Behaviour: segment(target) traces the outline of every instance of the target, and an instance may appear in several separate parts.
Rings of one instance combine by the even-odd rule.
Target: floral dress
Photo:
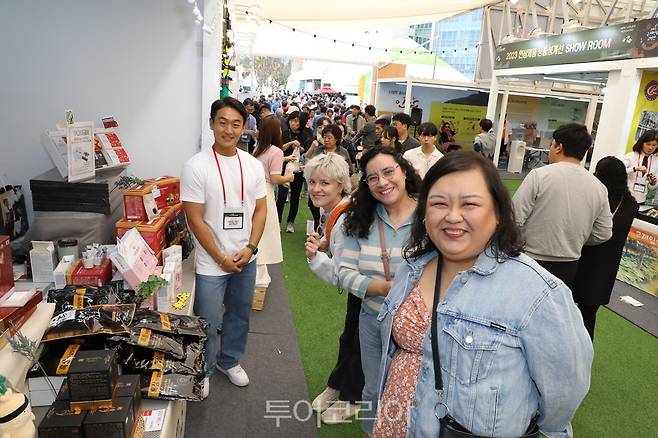
[[[378,414],[373,434],[373,438],[393,437],[398,438],[405,436],[412,400],[414,396],[421,364],[423,349],[423,340],[431,322],[431,315],[426,306],[421,295],[418,284],[401,305],[393,321],[393,336],[399,348],[393,357],[386,382],[383,395],[380,401]]]

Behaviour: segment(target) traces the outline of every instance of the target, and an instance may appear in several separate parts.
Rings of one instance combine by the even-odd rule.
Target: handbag
[[[441,257],[439,254],[438,259],[432,309],[431,334],[431,342],[435,380],[435,388],[439,396],[440,402],[446,409],[446,416],[439,418],[440,428],[439,436],[442,438],[485,438],[485,437],[471,433],[468,429],[461,425],[455,418],[450,415],[447,405],[441,401],[443,394],[443,381],[441,371],[439,351],[438,347],[437,322],[437,309],[440,293],[441,271]],[[539,438],[539,428],[536,421],[537,415],[532,420],[525,434],[518,438]]]

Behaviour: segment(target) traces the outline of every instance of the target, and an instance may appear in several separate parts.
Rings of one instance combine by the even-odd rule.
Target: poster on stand
[[[658,72],[644,71],[642,77],[636,100],[634,113],[627,143],[626,152],[631,151],[634,144],[645,131],[658,129]]]
[[[654,296],[658,296],[658,226],[636,219],[635,218],[623,250],[622,256],[617,274],[617,279],[640,289]]]
[[[440,129],[444,123],[448,123],[453,131],[455,131],[455,142],[468,149],[472,145],[476,135],[480,134],[480,129],[479,124],[480,120],[486,117],[486,106],[479,106],[439,102],[434,101],[431,105],[430,121],[432,122]]]
[[[93,122],[79,122],[67,126],[66,130],[67,134],[68,164],[68,181],[73,182],[91,178],[95,176],[94,134],[94,126]]]

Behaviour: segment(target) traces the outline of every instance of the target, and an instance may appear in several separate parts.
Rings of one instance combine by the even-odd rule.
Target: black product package
[[[170,355],[160,352],[134,346],[129,346],[119,349],[119,361],[124,371],[139,372],[157,370],[167,373],[172,373],[201,376],[205,373],[205,346],[203,340],[187,343],[184,350],[185,355],[184,359],[177,359]]]
[[[38,427],[38,434],[40,438],[83,438],[83,423],[88,411],[82,411],[78,409],[71,409],[68,402],[55,401],[51,406]]]
[[[137,418],[140,412],[141,400],[141,389],[140,384],[141,376],[138,374],[125,374],[120,376],[115,388],[115,397],[122,398],[128,397],[133,399],[133,405],[134,417]]]
[[[47,302],[51,303],[55,303],[55,307],[54,316],[69,310],[80,309],[96,305],[103,305],[112,303],[115,299],[115,293],[112,285],[98,287],[84,286],[73,286],[69,285],[61,289],[51,289],[48,293]]]
[[[175,373],[166,374],[159,371],[153,371],[153,372],[142,374],[141,383],[142,397],[149,398],[171,400],[176,400],[199,401],[203,400],[203,379],[194,376],[177,374]]]
[[[131,329],[130,337],[127,341],[129,344],[169,354],[179,360],[184,359],[185,354],[184,349],[184,343],[182,337],[175,335],[171,335],[158,332],[145,328],[135,327]]]
[[[194,316],[190,316],[159,312],[146,309],[137,309],[135,313],[131,327],[133,328],[145,328],[165,333],[206,338],[207,325],[204,319]]]
[[[92,350],[88,351],[79,351],[70,366],[67,380],[70,400],[73,402],[112,399],[114,391],[118,378],[118,368],[116,351],[112,350]]]
[[[73,359],[78,351],[91,350],[99,350],[105,348],[105,343],[104,336],[90,336],[52,341],[41,343],[42,346],[39,358],[39,363],[47,375],[52,376],[66,376]],[[27,377],[43,377],[43,372],[36,362],[29,371]]]
[[[135,310],[135,304],[125,304],[123,305],[111,305],[93,306],[79,310],[69,310],[55,316],[51,319],[50,326],[42,338],[42,342],[73,338],[93,335],[104,334],[112,335],[117,334],[126,334],[130,332],[128,327],[132,320]]]
[[[83,425],[85,438],[130,438],[135,420],[133,402],[135,401],[129,397],[121,397],[113,401],[112,407],[103,408],[89,412],[86,417]]]

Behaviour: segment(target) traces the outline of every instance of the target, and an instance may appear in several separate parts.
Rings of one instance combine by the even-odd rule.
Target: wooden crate
[[[254,290],[254,292],[252,304],[252,310],[259,310],[257,311],[263,310],[264,306],[265,297],[267,288],[257,287]]]

